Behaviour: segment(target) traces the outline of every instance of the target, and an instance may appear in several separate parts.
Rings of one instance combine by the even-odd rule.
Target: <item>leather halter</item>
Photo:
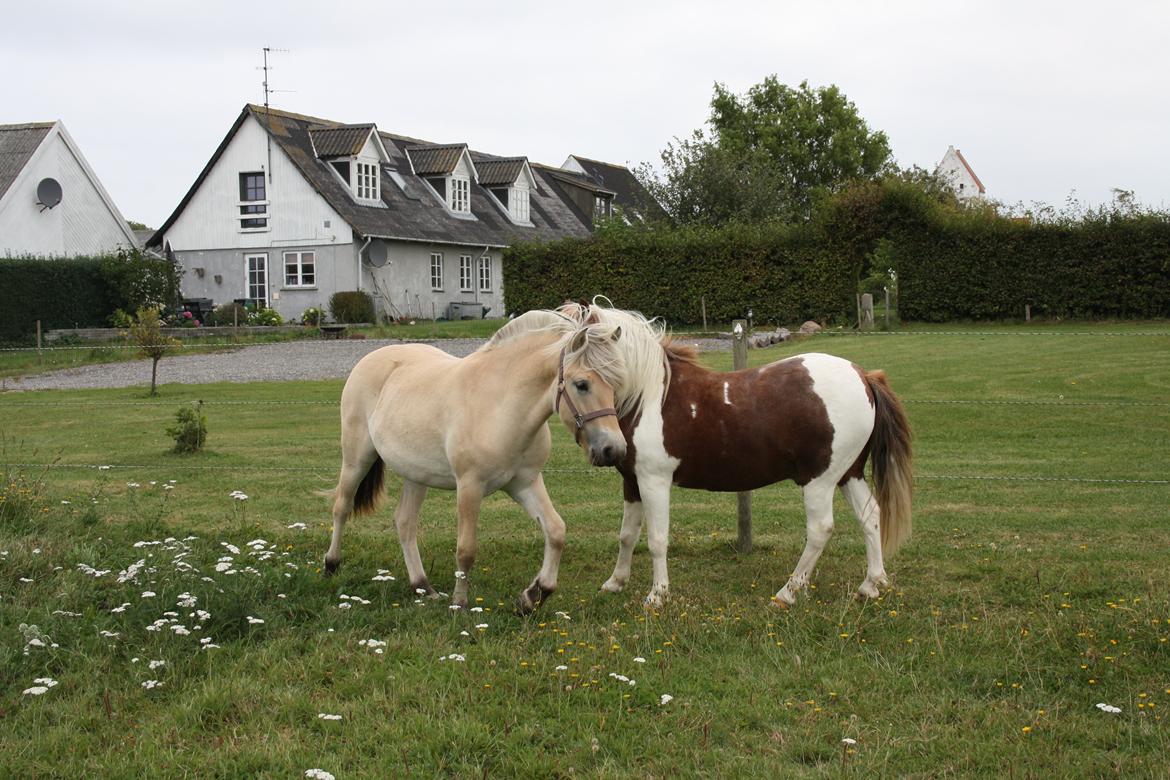
[[[565,390],[564,367],[564,361],[567,349],[567,344],[560,352],[558,372],[556,398],[554,404],[554,411],[559,414],[560,401],[563,397],[576,425],[575,439],[579,441],[581,431],[586,423],[592,420],[607,416],[618,416],[616,409],[612,407],[602,408],[582,415],[572,401],[569,393]]]

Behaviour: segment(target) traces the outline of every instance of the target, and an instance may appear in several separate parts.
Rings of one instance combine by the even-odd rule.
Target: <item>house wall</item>
[[[177,250],[174,254],[185,270],[182,284],[183,296],[189,298],[210,298],[217,305],[248,297],[246,255],[267,254],[269,286],[269,305],[285,319],[299,319],[305,310],[311,306],[326,308],[333,292],[355,290],[357,274],[356,248],[354,244],[287,244],[275,247],[261,247],[244,249]],[[283,255],[286,251],[314,251],[316,255],[316,285],[310,288],[288,288],[284,286]]]
[[[980,196],[979,185],[959,158],[953,147],[950,147],[938,167],[937,173],[949,181],[957,197],[961,199],[968,199]]]
[[[487,318],[505,317],[501,251],[493,248],[487,252],[492,268],[492,282],[490,291],[479,290],[478,260],[484,253],[484,248],[396,241],[386,241],[388,262],[379,269],[364,264],[363,289],[374,294],[381,314],[389,317],[408,316],[429,319],[433,316],[446,317],[450,302],[479,302],[488,307]],[[430,276],[430,256],[433,251],[443,253],[444,277],[443,290],[432,290]],[[460,255],[471,255],[474,289],[468,293],[460,290],[459,275]]]
[[[49,133],[0,204],[0,255],[28,254],[50,256],[99,255],[133,245],[121,222],[122,217],[110,208],[91,180],[82,162],[55,129]],[[54,178],[62,186],[62,201],[53,208],[45,209],[37,203],[37,187],[43,178]]]
[[[164,238],[176,252],[193,249],[209,250],[306,246],[349,245],[354,241],[351,229],[310,185],[277,144],[271,144],[271,170],[266,178],[269,220],[267,230],[256,232],[240,229],[240,210],[239,173],[269,170],[269,146],[267,134],[253,117],[248,115],[215,165]]]

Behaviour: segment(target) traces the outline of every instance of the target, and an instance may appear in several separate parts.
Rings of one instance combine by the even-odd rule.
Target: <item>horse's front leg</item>
[[[671,482],[669,478],[639,476],[638,482],[641,490],[644,517],[647,529],[648,545],[652,560],[653,572],[652,587],[644,602],[647,607],[655,607],[660,606],[668,594],[669,584],[667,565],[667,555],[669,531],[670,493]]]
[[[478,479],[464,479],[457,482],[457,516],[458,520],[456,557],[457,567],[455,574],[456,579],[452,599],[453,605],[463,608],[468,607],[468,579],[475,561],[477,546],[476,533],[479,514],[483,496],[483,485]]]
[[[542,476],[538,473],[533,481],[521,486],[507,488],[509,495],[536,521],[543,531],[545,540],[544,555],[541,569],[528,587],[520,594],[517,607],[520,614],[529,614],[552,594],[556,587],[560,561],[565,541],[565,524],[553,505],[547,493]]]
[[[624,587],[630,576],[633,552],[641,533],[644,511],[640,495],[637,500],[632,501],[628,499],[624,501],[622,525],[619,535],[619,550],[614,570],[610,578],[601,586],[602,590],[614,593],[620,592]]]

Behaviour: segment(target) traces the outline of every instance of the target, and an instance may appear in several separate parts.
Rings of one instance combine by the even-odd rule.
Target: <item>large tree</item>
[[[740,97],[717,82],[707,132],[697,131],[688,139],[675,139],[662,154],[662,172],[643,165],[638,171],[648,188],[679,223],[720,224],[733,220],[756,221],[763,219],[797,220],[807,218],[817,197],[839,190],[853,180],[874,178],[890,167],[891,151],[885,133],[871,130],[856,108],[836,86],[813,88],[804,81],[795,89],[781,83],[772,75]]]

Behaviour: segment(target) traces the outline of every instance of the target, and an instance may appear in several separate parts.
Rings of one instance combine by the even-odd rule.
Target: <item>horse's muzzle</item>
[[[614,466],[621,462],[624,458],[626,453],[626,447],[624,442],[616,443],[603,437],[599,442],[591,442],[589,448],[589,454],[592,465],[605,467]]]

